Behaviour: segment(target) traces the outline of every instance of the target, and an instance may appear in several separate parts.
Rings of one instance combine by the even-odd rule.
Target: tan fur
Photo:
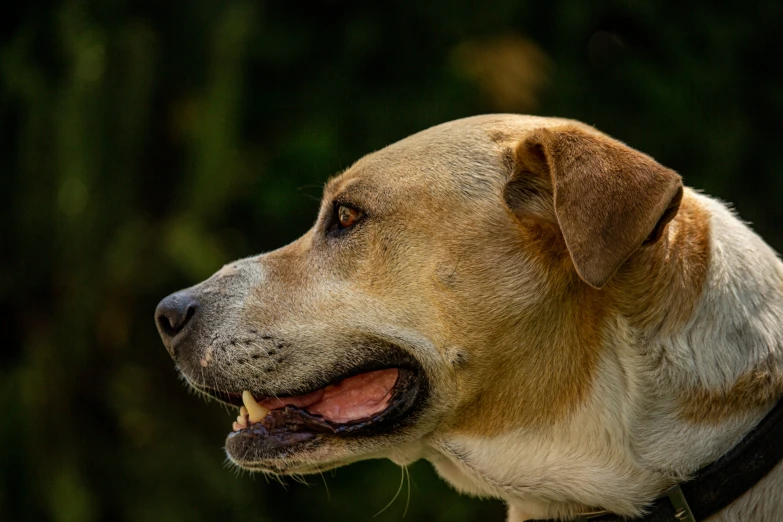
[[[783,393],[783,267],[773,251],[719,203],[682,186],[678,175],[646,156],[584,124],[562,119],[490,114],[444,124],[412,136],[363,158],[327,184],[317,224],[297,241],[276,251],[232,263],[186,293],[200,300],[192,331],[177,340],[163,338],[182,372],[192,385],[236,394],[246,389],[260,397],[293,394],[323,385],[339,370],[380,356],[390,347],[415,359],[428,380],[427,400],[413,423],[372,437],[319,436],[318,443],[275,455],[260,445],[226,445],[230,460],[245,468],[274,473],[314,473],[366,458],[388,457],[401,464],[426,457],[453,486],[466,493],[504,498],[509,503],[509,519],[569,517],[590,508],[605,508],[626,516],[638,515],[661,491],[719,457],[745,435]],[[365,216],[347,233],[333,234],[335,205],[349,205]],[[751,491],[740,501],[760,503],[757,520],[763,520],[778,505]],[[783,491],[783,471],[763,484],[763,491]]]
[[[605,307],[601,294],[583,284],[576,291],[563,286],[560,293],[552,296],[552,300],[533,321],[539,325],[525,332],[528,343],[524,350],[509,349],[492,357],[476,361],[469,370],[475,383],[468,391],[470,401],[456,412],[455,431],[481,436],[497,435],[521,427],[536,427],[555,424],[577,408],[590,391],[602,349],[602,331],[605,326]]]

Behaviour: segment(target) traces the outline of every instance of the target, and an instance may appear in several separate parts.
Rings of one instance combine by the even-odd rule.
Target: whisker
[[[401,466],[405,472],[407,479],[407,497],[405,509],[403,513],[403,518],[405,518],[409,507],[411,496],[411,480],[408,465]]]
[[[399,495],[401,493],[404,481],[405,466],[400,466],[401,474],[401,478],[399,486],[397,491],[392,499],[378,512],[372,517],[375,518],[381,514],[392,505]]]

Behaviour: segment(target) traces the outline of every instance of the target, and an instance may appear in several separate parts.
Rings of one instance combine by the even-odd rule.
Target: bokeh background
[[[221,446],[233,417],[217,404],[207,404],[187,392],[157,336],[152,318],[157,301],[172,291],[200,281],[228,261],[279,247],[303,233],[313,223],[323,182],[362,155],[436,123],[485,112],[524,112],[571,117],[591,123],[681,172],[687,183],[727,200],[778,250],[783,246],[783,178],[781,174],[783,95],[783,4],[778,0],[734,2],[548,1],[263,2],[240,0],[164,1],[53,0],[4,6],[0,21],[0,340],[0,521],[282,521],[319,520],[502,521],[502,503],[459,496],[439,480],[426,462],[414,464],[398,498],[380,515],[400,487],[401,471],[388,461],[364,462],[301,483],[288,479],[285,484],[236,471],[226,464]]]

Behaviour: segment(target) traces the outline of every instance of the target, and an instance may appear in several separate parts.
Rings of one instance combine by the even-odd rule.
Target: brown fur
[[[517,147],[517,158],[524,158],[522,162],[535,165],[534,170],[547,169],[552,180],[554,207],[560,229],[570,253],[576,270],[587,283],[597,288],[602,287],[634,251],[653,234],[653,241],[660,235],[660,231],[676,212],[682,193],[681,179],[676,173],[661,166],[651,158],[609,138],[586,132],[576,125],[561,128],[541,129],[532,133]]]
[[[591,263],[602,262],[606,267],[592,266],[593,273],[613,273],[622,254],[607,259],[604,252],[596,253],[593,243],[601,243],[597,233],[610,234],[633,243],[629,248],[636,249],[650,235],[666,209],[679,204],[679,177],[643,156],[604,137],[596,137],[575,126],[561,128],[540,130],[520,142],[513,155],[512,175],[504,190],[504,197],[518,224],[517,230],[522,240],[520,247],[546,273],[548,301],[537,318],[528,323],[534,326],[520,336],[525,339],[525,348],[511,347],[497,355],[480,360],[490,362],[487,367],[473,369],[471,373],[480,384],[468,394],[474,399],[458,412],[458,430],[487,436],[520,426],[534,427],[553,424],[567,416],[589,393],[602,351],[607,313],[614,307],[612,292],[600,292],[590,286],[603,286],[598,277],[587,284],[579,278],[572,258],[591,257]],[[580,195],[588,199],[591,180],[604,175],[611,177],[616,184],[631,183],[632,187],[625,191],[626,205],[637,205],[638,200],[650,201],[647,208],[632,212],[615,208],[615,212],[634,215],[626,222],[606,222],[597,230],[592,225],[593,207],[585,208],[569,200],[569,192],[581,187]],[[638,188],[643,182],[639,176],[663,176],[662,199],[652,201],[657,185],[649,189],[652,195]],[[563,166],[598,155],[606,165],[589,163],[576,173]],[[574,241],[574,248],[590,252],[576,252],[568,248],[563,237],[563,225],[581,239]],[[635,226],[640,230],[632,234],[625,232],[628,226]],[[614,199],[602,200],[601,205],[618,204]],[[560,197],[560,215],[556,214],[558,190]],[[600,185],[596,198],[605,198]],[[498,388],[506,390],[502,396],[493,391]]]
[[[603,299],[598,291],[584,284],[570,288],[561,281],[553,281],[559,288],[553,291],[552,300],[534,321],[538,326],[525,332],[526,342],[524,347],[519,346],[502,351],[493,357],[474,357],[475,362],[468,368],[471,378],[465,389],[470,401],[457,412],[454,428],[457,432],[485,436],[493,436],[522,427],[534,429],[555,424],[568,416],[589,394],[595,376],[602,351],[606,311]]]
[[[607,287],[618,310],[642,331],[666,335],[678,330],[690,319],[702,293],[710,260],[710,229],[708,216],[693,197],[687,194],[682,201],[677,216],[670,224],[661,241],[653,245],[643,247],[636,252],[626,265],[622,267]]]
[[[680,397],[681,415],[683,419],[693,423],[718,425],[732,418],[746,413],[750,411],[767,409],[775,403],[783,394],[783,375],[780,371],[768,368],[763,368],[750,371],[740,376],[728,389],[720,390],[692,389],[684,390]]]
[[[489,367],[474,369],[472,373],[482,385],[505,390],[502,395],[476,387],[470,395],[473,399],[456,417],[464,420],[458,430],[486,436],[521,426],[530,427],[551,425],[566,417],[589,393],[602,352],[606,317],[612,305],[612,292],[600,292],[593,288],[603,286],[628,255],[652,235],[654,243],[678,208],[682,192],[679,177],[643,155],[605,137],[584,131],[578,125],[538,130],[519,142],[513,153],[512,175],[504,190],[504,199],[518,222],[524,252],[539,264],[546,275],[548,302],[539,311],[541,315],[528,323],[534,326],[520,336],[525,339],[525,348],[511,347],[483,360],[489,361]],[[613,209],[596,227],[595,216],[607,207]],[[567,233],[572,234],[571,249],[563,236]],[[613,215],[625,216],[622,221],[611,221]],[[618,249],[612,243],[622,243]]]

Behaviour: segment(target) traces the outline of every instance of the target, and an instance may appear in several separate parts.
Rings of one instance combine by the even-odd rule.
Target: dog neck
[[[462,491],[505,498],[510,504],[510,519],[571,517],[590,508],[598,507],[633,517],[671,485],[683,481],[731,449],[764,417],[783,394],[783,267],[774,252],[720,203],[687,190],[679,213],[660,242],[640,250],[602,291],[600,310],[617,311],[604,318],[602,354],[588,393],[566,419],[548,419],[550,430],[529,424],[501,434],[486,434],[481,440],[474,434],[458,431],[432,441],[430,458],[441,475]],[[719,520],[740,507],[753,505],[759,520],[783,509],[783,469],[780,465],[759,484],[715,518]]]
[[[766,414],[783,394],[783,266],[773,251],[757,236],[718,202],[691,192],[683,201],[683,212],[673,223],[666,242],[649,254],[670,265],[656,272],[662,279],[647,287],[659,290],[668,289],[670,296],[660,300],[657,309],[662,314],[657,321],[649,320],[650,313],[634,316],[649,323],[638,325],[644,364],[638,369],[644,392],[637,405],[644,411],[633,434],[640,462],[680,481],[726,452]],[[646,310],[656,310],[654,303],[648,303]],[[665,314],[666,310],[678,310],[679,314]],[[720,234],[710,234],[711,230],[721,230]]]
[[[672,486],[657,499],[646,507],[646,511],[642,516],[631,519],[637,522],[656,522],[708,520],[714,514],[724,512],[723,519],[729,516],[728,520],[747,519],[748,514],[758,510],[759,493],[748,495],[740,507],[735,502],[757,486],[764,489],[761,483],[783,459],[783,447],[779,444],[783,433],[783,400],[781,400],[765,418],[738,444],[716,461],[699,471],[694,478],[686,482]],[[588,520],[598,522],[621,522],[629,519],[607,511],[594,511],[580,514],[579,520]],[[775,494],[773,490],[764,492]],[[547,522],[542,519],[534,522]],[[770,514],[778,511],[768,510]]]
[[[633,432],[635,452],[641,464],[661,472],[679,482],[727,452],[763,418],[783,394],[783,271],[778,257],[761,239],[718,202],[691,192],[684,201],[683,212],[669,232],[668,243],[660,245],[659,258],[675,260],[670,285],[686,290],[668,299],[694,302],[693,310],[687,318],[669,316],[645,329],[646,364],[642,373],[648,391],[640,403],[646,413]],[[782,509],[783,472],[778,465],[768,476],[739,501],[724,512],[731,514],[750,505],[755,507],[739,516],[720,514],[728,520],[752,519],[748,513],[759,513],[758,520]],[[687,309],[683,302],[669,302],[669,309]],[[703,254],[704,238],[709,238],[708,257]],[[700,269],[706,256],[709,262],[706,272]],[[778,494],[764,496],[772,487]],[[698,293],[698,298],[689,297],[688,292]]]

